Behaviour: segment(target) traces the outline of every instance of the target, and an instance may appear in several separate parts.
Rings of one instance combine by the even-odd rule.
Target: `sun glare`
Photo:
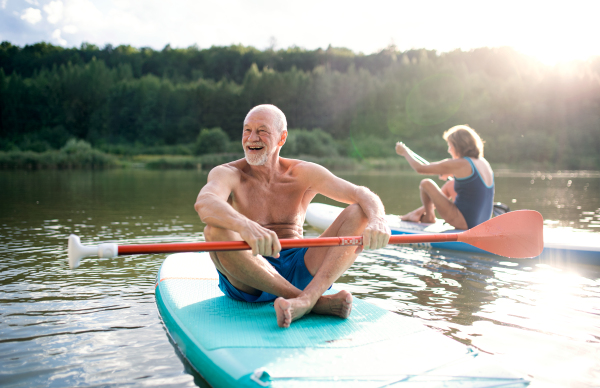
[[[403,42],[409,43],[416,48],[421,47],[443,51],[449,51],[459,48],[466,51],[482,47],[499,47],[508,46],[533,57],[548,65],[575,60],[585,60],[591,57],[600,56],[600,49],[594,38],[600,35],[600,30],[594,16],[600,13],[600,2],[586,2],[575,0],[568,2],[551,2],[537,1],[519,2],[507,0],[500,7],[497,3],[474,2],[463,2],[461,7],[445,8],[444,18],[435,19],[425,27],[415,26],[415,33],[408,35],[411,39],[401,39],[399,27],[396,32],[398,36],[396,40],[401,46]],[[437,8],[444,7],[444,3],[439,3]]]
[[[585,60],[591,57],[600,55],[595,46],[587,43],[589,41],[583,37],[565,35],[563,36],[556,36],[556,39],[551,39],[546,41],[531,39],[524,41],[521,46],[515,46],[516,49],[526,54],[534,57],[546,64],[551,65],[576,60]]]
[[[600,11],[600,3],[575,1],[567,3],[558,2],[554,3],[539,1],[523,3],[516,12],[513,8],[514,15],[506,15],[511,23],[506,25],[495,33],[506,34],[507,44],[524,53],[532,56],[549,65],[576,60],[584,60],[600,54],[594,37],[599,35],[598,23],[593,19]]]

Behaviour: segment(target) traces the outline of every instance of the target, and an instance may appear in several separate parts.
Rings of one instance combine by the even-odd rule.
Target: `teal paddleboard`
[[[214,387],[375,387],[405,385],[436,387],[525,387],[528,382],[494,363],[494,358],[476,351],[426,327],[415,319],[398,315],[354,297],[352,314],[348,319],[310,314],[293,323],[290,328],[282,329],[277,326],[273,303],[248,303],[236,301],[224,296],[218,287],[218,274],[207,253],[181,253],[168,256],[160,268],[156,283],[156,302],[166,330],[182,354],[204,379]]]

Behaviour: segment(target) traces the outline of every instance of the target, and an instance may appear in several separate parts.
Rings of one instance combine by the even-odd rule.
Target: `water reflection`
[[[105,259],[86,259],[76,272],[66,265],[66,238],[71,232],[81,235],[83,243],[114,242],[125,244],[163,242],[189,242],[201,239],[202,226],[193,211],[193,201],[207,176],[187,171],[156,172],[128,171],[0,173],[0,316],[0,379],[2,386],[88,386],[92,385],[189,386],[205,384],[180,357],[170,342],[159,319],[154,302],[154,279],[164,255],[144,255]],[[441,251],[392,246],[375,252],[366,251],[340,280],[340,287],[389,310],[416,318],[446,335],[498,356],[509,366],[533,377],[535,382],[567,386],[597,386],[600,378],[600,266],[572,265],[534,260],[514,260]],[[595,232],[600,215],[599,178],[553,176],[552,180],[529,176],[497,178],[497,200],[510,204],[512,209],[531,208],[542,212],[551,225]],[[379,193],[390,213],[402,213],[417,206],[418,175],[350,175],[344,176]],[[307,227],[306,237],[318,234]]]
[[[513,369],[532,376],[537,383],[551,383],[562,387],[573,383],[594,386],[600,381],[600,319],[600,269],[596,267],[560,268],[530,260],[505,261],[494,257],[470,256],[447,252],[388,248],[384,252],[363,256],[342,280],[357,295],[398,313],[419,318],[426,324],[464,343],[501,357],[503,362]]]

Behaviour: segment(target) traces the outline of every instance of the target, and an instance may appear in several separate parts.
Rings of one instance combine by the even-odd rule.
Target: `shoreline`
[[[206,172],[218,165],[242,158],[243,154],[234,153],[212,154],[207,154],[199,156],[183,155],[143,155],[127,156],[108,154],[93,149],[92,153],[78,153],[63,155],[57,151],[38,153],[27,151],[0,152],[0,171],[19,170],[23,171],[42,170],[99,170],[116,168],[161,170],[178,169],[196,170]],[[371,175],[390,174],[416,174],[403,159],[394,157],[380,158],[366,158],[361,160],[349,157],[316,157],[308,155],[287,156],[289,157],[319,164],[337,173],[367,173]],[[529,167],[523,168],[522,164],[514,167],[500,162],[494,169],[495,177],[515,177],[547,179],[558,178],[579,177],[600,178],[600,170],[574,170],[540,165],[533,161]],[[494,161],[489,161],[493,167]]]

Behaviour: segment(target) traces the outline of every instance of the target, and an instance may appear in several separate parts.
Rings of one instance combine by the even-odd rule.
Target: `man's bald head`
[[[271,104],[263,104],[254,107],[250,110],[246,116],[245,121],[251,114],[260,112],[261,113],[269,113],[273,118],[273,124],[274,128],[280,132],[287,131],[287,122],[286,118],[284,114],[280,109],[275,106]]]

